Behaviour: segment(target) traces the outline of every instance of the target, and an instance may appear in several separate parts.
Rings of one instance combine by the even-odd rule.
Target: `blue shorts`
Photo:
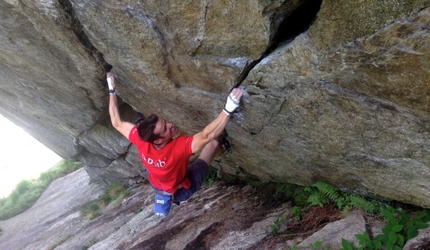
[[[181,188],[176,191],[173,195],[173,202],[176,203],[189,199],[201,186],[209,170],[208,164],[203,160],[198,158],[193,162],[188,165],[187,174],[187,178],[190,180],[191,184],[189,189]],[[156,193],[160,195],[167,196],[172,196],[172,194],[156,188],[152,186]]]
[[[191,197],[201,186],[209,170],[209,167],[207,163],[203,160],[198,158],[193,162],[188,165],[187,176],[191,183],[191,185],[189,189],[181,188],[177,190],[174,194],[173,198],[173,202],[179,202],[184,201]]]

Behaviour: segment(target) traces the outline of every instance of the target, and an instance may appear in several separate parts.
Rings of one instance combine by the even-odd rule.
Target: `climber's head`
[[[142,121],[138,126],[138,132],[141,139],[147,142],[154,144],[155,146],[162,147],[173,139],[173,137],[177,134],[178,130],[173,124],[169,123],[165,120],[159,117],[155,114],[151,114]]]

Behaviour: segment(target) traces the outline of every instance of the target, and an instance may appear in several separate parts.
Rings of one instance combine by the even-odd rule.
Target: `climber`
[[[200,187],[209,170],[209,166],[214,158],[223,154],[230,146],[226,138],[225,128],[231,115],[239,105],[240,100],[243,94],[243,90],[238,88],[233,89],[229,95],[225,106],[216,119],[209,124],[200,132],[192,136],[175,136],[179,130],[170,123],[154,114],[152,114],[143,119],[142,115],[138,112],[137,119],[137,125],[121,120],[118,107],[115,86],[115,77],[108,71],[107,78],[110,96],[109,109],[111,121],[113,126],[132,143],[137,146],[142,161],[148,171],[148,177],[151,184],[156,193],[155,199],[154,210],[155,214],[165,216],[169,213],[172,202],[177,204],[190,198]],[[198,159],[190,163],[190,156],[202,149]]]

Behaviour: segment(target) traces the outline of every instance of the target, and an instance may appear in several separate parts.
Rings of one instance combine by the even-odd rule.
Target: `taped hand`
[[[107,75],[107,81],[109,90],[113,90],[115,89],[114,82],[114,77],[112,73],[108,72]]]
[[[227,101],[225,106],[224,111],[226,114],[231,115],[234,111],[235,109],[239,107],[240,101],[241,98],[243,94],[243,90],[238,88],[234,88],[227,98]]]
[[[109,72],[107,74],[107,80],[109,91],[109,93],[113,94],[117,93],[115,91],[115,79],[113,74]]]

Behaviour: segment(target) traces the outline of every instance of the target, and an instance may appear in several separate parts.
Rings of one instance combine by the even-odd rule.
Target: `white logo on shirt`
[[[159,159],[156,161],[151,158],[148,157],[148,159],[142,152],[142,159],[147,163],[157,168],[162,169],[166,168],[166,158],[162,159],[164,160]]]

